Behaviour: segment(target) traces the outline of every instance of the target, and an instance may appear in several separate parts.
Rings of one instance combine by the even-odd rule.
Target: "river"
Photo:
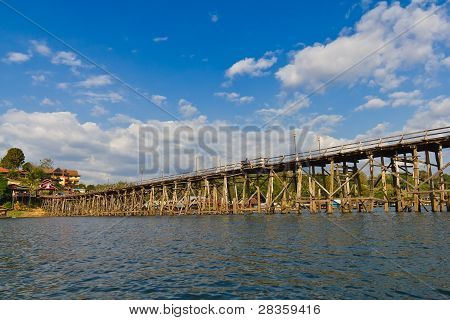
[[[450,298],[449,277],[449,215],[445,213],[363,214],[342,214],[203,216],[107,217],[77,217],[0,219],[0,299],[423,299],[446,299]]]

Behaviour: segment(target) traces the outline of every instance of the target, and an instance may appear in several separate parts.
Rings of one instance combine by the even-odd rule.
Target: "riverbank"
[[[23,218],[38,217],[42,217],[47,216],[47,214],[43,209],[39,208],[28,208],[30,209],[12,210],[8,211],[6,215],[6,217],[17,218]]]

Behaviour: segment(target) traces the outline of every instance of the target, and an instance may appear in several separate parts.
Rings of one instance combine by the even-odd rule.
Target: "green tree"
[[[0,163],[1,165],[2,166],[8,169],[19,169],[26,159],[22,150],[18,148],[12,148],[7,151],[7,153],[3,158]]]
[[[22,165],[22,169],[27,172],[29,172],[27,173],[31,172],[34,167],[34,165],[32,163],[28,162],[26,162],[26,163]]]
[[[28,186],[33,190],[37,190],[39,187],[45,175],[42,168],[38,167],[33,167],[30,172],[27,173],[25,181]]]
[[[0,176],[0,203],[4,202],[4,201],[7,197],[8,193],[7,188],[8,190],[8,186],[7,179],[4,177]]]

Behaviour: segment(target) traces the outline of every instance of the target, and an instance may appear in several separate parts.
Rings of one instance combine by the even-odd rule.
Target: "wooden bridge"
[[[263,158],[182,174],[157,178],[128,185],[124,187],[85,193],[42,197],[42,207],[52,215],[68,216],[172,215],[201,214],[282,213],[308,211],[312,213],[323,211],[331,213],[335,210],[346,212],[371,212],[377,207],[387,212],[392,209],[397,212],[410,211],[448,211],[450,207],[448,175],[444,173],[450,162],[444,163],[444,150],[450,146],[450,127],[436,129],[356,142],[312,151],[269,158]]]

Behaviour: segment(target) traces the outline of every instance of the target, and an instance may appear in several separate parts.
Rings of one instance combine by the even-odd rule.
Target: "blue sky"
[[[125,3],[78,1],[67,4],[50,1],[34,2],[7,0],[17,12],[0,2],[0,152],[15,144],[23,148],[32,162],[48,155],[60,166],[85,166],[85,175],[88,181],[132,179],[136,170],[135,124],[154,122],[158,124],[183,122],[210,124],[253,125],[276,124],[299,127],[312,123],[314,132],[330,144],[377,135],[448,125],[450,106],[448,95],[450,25],[445,1],[382,2],[370,1],[217,1],[136,1]],[[382,46],[418,22],[416,26],[381,50]],[[363,63],[343,73],[345,69],[369,55]],[[324,88],[320,87],[339,73],[343,74]],[[120,169],[113,164],[119,160],[129,164]],[[53,137],[42,142],[46,128]],[[126,152],[114,150],[120,140]],[[91,142],[93,131],[99,135],[98,141]],[[23,126],[28,132],[16,132]],[[160,111],[151,101],[167,112]],[[143,99],[136,92],[149,98]]]

